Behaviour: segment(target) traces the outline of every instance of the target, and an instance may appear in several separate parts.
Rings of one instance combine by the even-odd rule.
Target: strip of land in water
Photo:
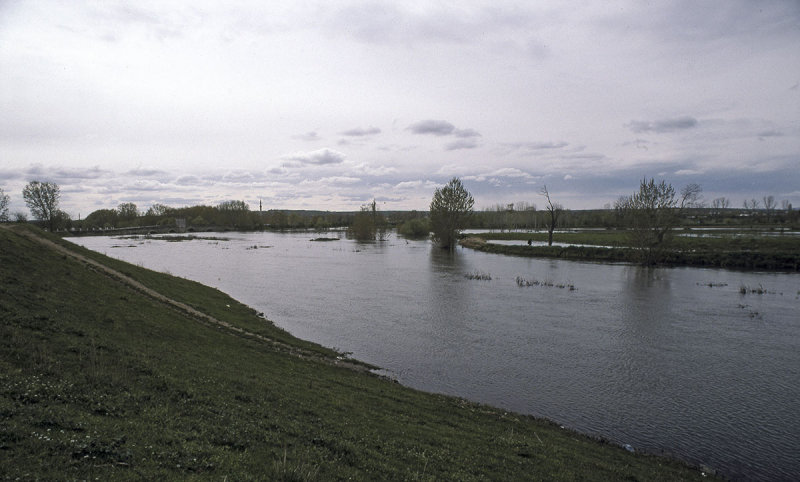
[[[667,266],[684,266],[777,271],[800,271],[800,236],[793,234],[782,234],[778,232],[769,234],[719,230],[712,233],[692,230],[680,231],[658,263]],[[553,241],[561,246],[530,246],[524,243],[528,240],[540,242],[547,241],[547,233],[537,232],[528,233],[516,232],[471,234],[460,242],[463,246],[485,252],[518,256],[543,257],[585,261],[638,263],[641,258],[639,252],[630,245],[629,239],[624,231],[604,230],[594,231],[554,233]],[[521,244],[512,245],[491,243],[496,240],[510,241],[515,240]]]

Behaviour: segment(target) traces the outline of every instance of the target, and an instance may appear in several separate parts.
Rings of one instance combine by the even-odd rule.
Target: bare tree
[[[751,214],[755,214],[755,211],[759,208],[759,204],[758,200],[754,199],[750,199],[752,200],[745,200],[743,204],[745,210],[749,210]]]
[[[725,197],[720,197],[713,200],[712,201],[713,214],[721,218],[722,218],[722,211],[728,209],[730,206],[730,200]]]
[[[60,197],[60,189],[57,184],[49,182],[30,181],[23,190],[23,197],[27,206],[35,217],[40,220],[48,223],[49,231],[54,231],[56,227],[56,223],[59,217],[59,212],[58,205]]]
[[[560,204],[552,202],[545,184],[540,192],[540,193],[545,196],[547,203],[544,210],[548,213],[548,246],[552,246],[553,237],[553,233],[559,218],[562,212],[563,208]]]
[[[772,214],[777,206],[777,203],[772,195],[762,197],[765,212],[767,217],[768,224],[771,220]]]
[[[715,198],[712,202],[712,206],[715,210],[728,209],[730,206],[730,200],[725,197],[718,197],[720,198]]]
[[[660,261],[668,248],[671,241],[671,232],[678,224],[686,209],[699,206],[702,189],[698,184],[692,183],[682,189],[679,198],[672,186],[664,181],[657,183],[651,178],[648,182],[645,178],[641,181],[639,191],[630,196],[620,198],[616,204],[616,208],[621,217],[630,227],[631,244],[640,250],[642,264],[654,264]]]

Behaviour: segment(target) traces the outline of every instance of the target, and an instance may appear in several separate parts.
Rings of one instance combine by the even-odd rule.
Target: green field
[[[765,234],[759,231],[733,230],[718,230],[711,233],[686,229],[678,231],[672,240],[670,248],[661,261],[663,265],[678,266],[718,267],[722,268],[791,271],[800,271],[800,236],[792,234]],[[638,253],[631,246],[626,232],[615,229],[554,233],[553,242],[588,246],[550,246],[504,245],[492,244],[491,240],[547,241],[547,233],[541,232],[526,233],[516,232],[485,233],[470,235],[473,239],[463,240],[461,245],[486,252],[523,256],[546,257],[590,261],[638,262]]]
[[[202,285],[107,258],[28,227],[0,227],[0,478],[7,480],[119,479],[302,480],[486,480],[577,479],[606,480],[687,480],[704,478],[699,471],[665,458],[631,453],[620,447],[577,434],[549,422],[454,398],[416,391],[370,373],[363,365],[342,359],[339,353],[295,338],[221,292]],[[66,252],[41,242],[40,237],[69,248]]]

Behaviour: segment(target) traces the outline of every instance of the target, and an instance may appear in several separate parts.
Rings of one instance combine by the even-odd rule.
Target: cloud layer
[[[182,204],[213,203],[227,199],[262,200],[272,208],[353,209],[375,197],[394,209],[425,209],[435,188],[454,176],[462,177],[480,205],[537,200],[542,183],[568,208],[599,207],[634,189],[643,176],[661,177],[678,185],[699,181],[712,197],[724,195],[735,201],[770,194],[800,206],[798,163],[800,156],[800,73],[796,68],[800,6],[791,0],[755,4],[742,0],[565,4],[561,2],[377,3],[357,0],[343,4],[337,2],[135,3],[113,1],[84,5],[44,2],[0,2],[0,188],[11,195],[12,209],[25,210],[18,193],[29,179],[55,180],[62,185],[64,206],[74,215],[121,202]]]

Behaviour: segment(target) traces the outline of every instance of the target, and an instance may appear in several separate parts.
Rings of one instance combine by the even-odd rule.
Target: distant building
[[[186,230],[186,218],[177,218],[175,219],[177,231],[180,232],[185,232]]]

